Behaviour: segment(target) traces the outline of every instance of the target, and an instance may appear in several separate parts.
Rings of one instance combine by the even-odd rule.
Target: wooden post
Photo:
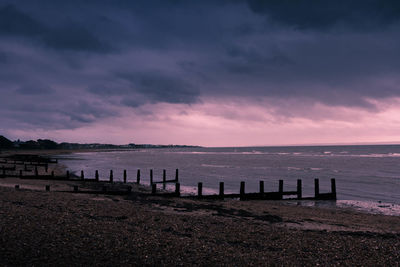
[[[300,199],[302,198],[302,181],[303,180],[299,179],[297,181],[297,198]]]
[[[153,183],[153,169],[150,169],[150,185],[154,184]]]
[[[259,181],[259,191],[260,195],[264,195],[264,181]]]
[[[35,176],[38,177],[38,169],[36,165],[35,168]]]
[[[125,184],[127,181],[127,172],[125,168],[123,174],[123,180]]]
[[[336,193],[336,185],[335,178],[332,178],[331,181],[331,193],[333,197],[336,201],[337,198]]]
[[[219,196],[222,200],[224,197],[224,182],[220,182],[219,185]]]
[[[155,195],[156,193],[157,188],[157,184],[153,183],[152,186],[152,194]]]
[[[19,185],[15,185],[15,190],[19,190],[20,186],[19,188]]]
[[[240,183],[240,200],[244,200],[245,196],[245,183],[246,182],[242,181]]]
[[[178,171],[179,172],[177,168],[176,170],[175,177],[175,181],[178,181],[178,175],[179,177],[178,173],[179,175]]]
[[[99,181],[99,174],[98,170],[95,170],[95,180],[98,181]]]
[[[66,172],[66,178],[69,179],[70,178],[70,174],[68,170]]]
[[[74,192],[78,192],[78,186],[76,185],[74,185],[73,190],[74,188]]]
[[[81,180],[84,180],[84,172],[85,171],[81,170]]]
[[[165,191],[166,187],[166,171],[164,168],[163,173],[163,188]]]
[[[180,194],[180,183],[175,183],[175,192],[176,196],[178,196],[179,198]]]
[[[113,170],[110,170],[110,174],[109,181],[111,183],[113,183]]]
[[[46,185],[45,188],[46,191],[50,191],[50,185]]]
[[[280,199],[283,199],[283,180],[279,180],[279,191]]]
[[[315,179],[314,181],[315,189],[315,198],[318,198],[319,196],[319,179]]]
[[[202,182],[198,182],[198,198],[201,198],[202,196],[202,186],[203,186]]]
[[[19,173],[19,177],[22,178],[23,176],[22,170],[20,170]]]
[[[137,172],[137,184],[140,184],[140,169],[138,169]]]

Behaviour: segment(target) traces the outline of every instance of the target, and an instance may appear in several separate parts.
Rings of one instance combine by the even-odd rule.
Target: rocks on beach
[[[70,193],[40,190],[26,190],[22,184],[18,191],[11,187],[0,187],[0,243],[0,259],[2,265],[137,265],[321,265],[397,265],[400,259],[400,217],[357,213],[348,210],[326,209],[306,207],[287,206],[279,202],[257,201],[241,202],[232,200],[228,201],[202,201],[173,198],[167,199],[154,196],[145,197],[136,195],[138,188],[134,186],[131,196],[114,196]],[[39,188],[41,182],[36,181]]]

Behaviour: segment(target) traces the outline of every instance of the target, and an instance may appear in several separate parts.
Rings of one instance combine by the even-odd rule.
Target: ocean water
[[[284,180],[284,190],[296,191],[296,179],[302,179],[303,187],[303,196],[314,196],[314,178],[320,178],[320,193],[330,192],[330,179],[335,177],[336,183],[338,200],[335,205],[354,208],[370,212],[394,215],[400,215],[400,145],[377,145],[375,146],[320,146],[298,147],[257,147],[153,149],[78,153],[60,156],[60,162],[64,164],[72,171],[79,175],[80,170],[85,170],[85,177],[94,177],[95,170],[99,170],[101,179],[107,180],[111,169],[114,173],[114,181],[122,180],[123,169],[127,169],[129,181],[136,181],[136,170],[141,169],[141,183],[149,184],[149,171],[153,168],[154,176],[154,181],[162,181],[162,169],[167,170],[167,179],[173,179],[175,175],[175,169],[179,168],[179,178],[183,192],[189,194],[197,192],[197,182],[203,182],[203,194],[209,194],[218,193],[219,182],[223,181],[225,185],[225,192],[232,193],[239,192],[240,181],[246,181],[246,192],[257,192],[260,180],[264,181],[265,191],[278,191],[278,179]]]

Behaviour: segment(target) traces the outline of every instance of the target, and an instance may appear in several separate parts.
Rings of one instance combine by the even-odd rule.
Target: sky
[[[48,138],[58,142],[103,143],[125,144],[129,143],[186,144],[209,146],[236,146],[377,143],[400,143],[400,1],[378,0],[342,0],[330,1],[308,0],[291,1],[287,0],[201,0],[67,0],[0,0],[0,134],[14,140]]]

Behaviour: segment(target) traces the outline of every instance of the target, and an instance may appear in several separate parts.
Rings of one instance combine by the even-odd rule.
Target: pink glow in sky
[[[246,146],[320,144],[382,143],[399,141],[400,125],[400,100],[393,100],[380,104],[386,107],[378,112],[354,108],[342,108],[325,106],[320,104],[300,107],[292,114],[285,116],[275,114],[280,107],[268,106],[267,102],[257,103],[238,101],[231,101],[227,103],[214,102],[207,99],[203,104],[185,105],[160,104],[144,106],[139,115],[127,109],[119,118],[108,118],[86,126],[68,130],[36,130],[28,133],[24,131],[15,131],[8,133],[22,139],[47,137],[58,141],[79,142],[92,142],[121,144],[134,143],[187,144],[207,146]],[[145,116],[146,110],[157,110],[157,114],[149,114]]]

